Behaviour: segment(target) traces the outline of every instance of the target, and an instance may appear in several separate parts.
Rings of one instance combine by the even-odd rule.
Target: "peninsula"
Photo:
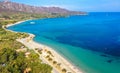
[[[37,73],[41,72],[42,73],[67,73],[65,72],[74,73],[82,73],[82,72],[65,59],[56,52],[51,48],[47,46],[40,44],[37,43],[32,40],[35,36],[36,35],[31,34],[15,32],[11,31],[6,29],[6,27],[20,23],[20,21],[24,21],[30,19],[45,18],[58,17],[72,15],[84,15],[85,13],[86,12],[81,12],[71,11],[64,9],[56,7],[36,7],[23,4],[16,3],[7,1],[8,2],[1,1],[0,4],[0,51],[0,59],[1,57],[0,64],[0,72],[3,73],[13,72],[18,73],[29,73],[27,72]]]

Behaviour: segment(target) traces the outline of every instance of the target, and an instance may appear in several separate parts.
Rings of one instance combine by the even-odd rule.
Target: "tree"
[[[52,58],[47,59],[50,61],[52,61]]]
[[[53,61],[53,64],[57,64],[57,61]]]
[[[49,58],[51,56],[47,55],[46,58]]]
[[[66,73],[67,71],[64,67],[62,70],[63,73]]]
[[[51,55],[52,54],[51,51],[46,52]]]

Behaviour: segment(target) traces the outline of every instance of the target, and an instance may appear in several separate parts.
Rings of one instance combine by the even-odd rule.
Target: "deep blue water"
[[[82,48],[91,50],[105,53],[111,55],[115,56],[119,56],[120,58],[120,13],[114,13],[110,12],[108,13],[89,13],[89,15],[83,16],[71,16],[66,18],[62,17],[60,18],[54,18],[44,19],[32,20],[22,23],[20,24],[22,25],[17,25],[17,28],[16,26],[10,27],[10,29],[18,31],[29,32],[37,35],[38,36],[44,37],[44,38],[52,40],[60,43],[72,45],[73,46],[82,47]],[[31,22],[35,22],[35,24],[31,24]],[[36,30],[38,31],[35,31]]]
[[[33,39],[37,42],[48,46],[54,49],[55,50],[69,61],[75,65],[79,68],[86,73],[120,73],[120,13],[116,12],[113,13],[111,12],[100,13],[96,12],[98,13],[89,13],[89,15],[81,16],[75,16],[55,18],[51,18],[41,19],[31,20],[21,23],[18,25],[12,26],[8,28],[8,29],[20,32],[26,32],[35,34],[37,36]]]

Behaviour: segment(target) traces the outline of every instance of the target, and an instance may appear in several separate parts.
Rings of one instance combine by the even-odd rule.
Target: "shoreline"
[[[4,26],[7,28],[11,26],[18,25],[20,23],[25,22],[33,19],[27,19],[29,20],[25,20],[19,21],[13,24],[8,24]]]
[[[55,67],[56,66],[54,66],[48,61],[47,61],[45,57],[46,57],[47,53],[45,51],[46,50],[51,52],[52,54],[53,55],[54,55],[53,61],[54,60],[61,64],[61,66],[67,70],[68,72],[73,73],[84,73],[74,65],[71,63],[57,52],[55,50],[48,46],[44,45],[40,43],[35,42],[33,39],[35,36],[34,34],[28,33],[26,34],[29,34],[29,36],[25,38],[17,39],[16,40],[21,43],[23,44],[30,49],[34,50],[36,52],[35,48],[41,48],[43,50],[42,53],[43,53],[41,57],[42,62],[46,63],[51,66],[54,68],[52,69],[56,69],[57,70]],[[28,21],[30,20],[26,20],[24,21],[20,21],[14,24],[10,24],[6,25],[7,28],[11,26],[13,26],[26,21]],[[5,28],[5,30],[12,31],[13,32],[17,32],[15,31],[9,30]],[[59,70],[57,71],[60,73],[61,73]],[[47,62],[44,62],[45,61]]]

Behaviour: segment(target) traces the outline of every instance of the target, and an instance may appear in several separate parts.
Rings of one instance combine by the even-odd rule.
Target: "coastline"
[[[11,26],[17,25],[18,24],[24,22],[31,20],[33,19],[29,19],[27,20],[19,21],[13,24],[7,24],[6,27],[7,28]]]
[[[61,73],[58,69],[54,68],[57,66],[52,65],[52,63],[46,60],[48,59],[44,58],[46,57],[47,53],[45,52],[46,50],[51,52],[54,57],[53,59],[62,65],[60,66],[64,68],[69,72],[72,73],[84,73],[75,66],[63,57],[53,49],[48,46],[38,43],[34,41],[33,42],[33,38],[36,36],[34,34],[28,33],[26,34],[29,34],[29,36],[25,38],[17,39],[16,40],[21,43],[23,44],[30,49],[34,50],[35,52],[39,54],[37,51],[36,49],[35,51],[35,48],[39,48],[43,50],[42,53],[42,55],[40,55],[40,59],[44,62],[42,63],[46,63],[53,67],[53,69],[55,69],[60,73]],[[27,21],[29,20],[24,20],[26,21],[20,21],[14,24],[9,24],[5,27],[9,28],[8,27],[16,25],[23,22]],[[4,29],[9,31],[16,32],[16,31],[9,30],[5,28]],[[53,73],[55,73],[54,71]]]

